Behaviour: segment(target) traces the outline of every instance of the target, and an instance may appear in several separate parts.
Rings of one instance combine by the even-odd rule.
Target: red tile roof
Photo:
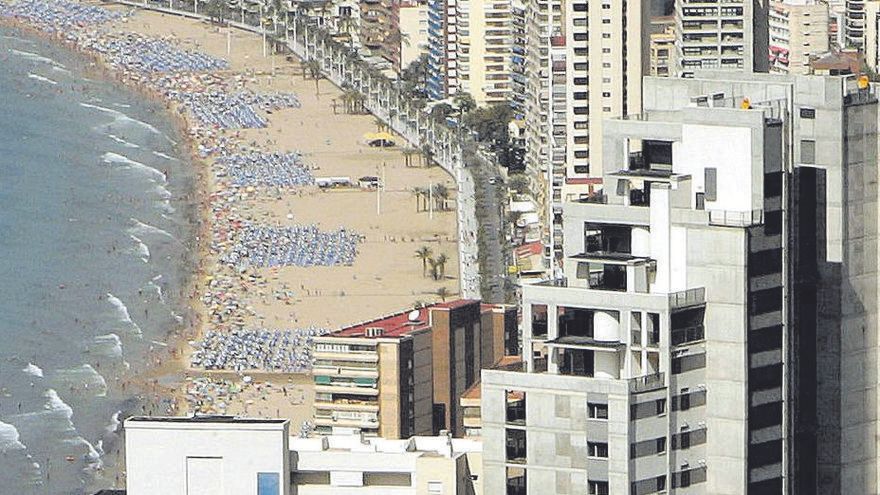
[[[458,300],[446,302],[438,303],[434,304],[431,308],[442,309],[449,309],[451,310],[470,305],[475,303],[479,303],[479,300],[471,299],[458,299]]]
[[[418,310],[418,317],[411,322],[409,316],[414,310],[405,311],[340,329],[327,336],[334,337],[388,338],[396,338],[403,337],[415,331],[430,328],[427,308],[422,308]],[[382,328],[382,335],[370,336],[366,336],[367,328]]]

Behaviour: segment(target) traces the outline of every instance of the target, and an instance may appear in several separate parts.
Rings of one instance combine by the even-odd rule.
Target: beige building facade
[[[829,51],[829,12],[827,4],[815,1],[784,0],[772,2],[769,12],[769,66],[771,72],[798,74],[810,74],[810,60],[812,56],[818,56]]]
[[[462,394],[479,379],[480,369],[492,365],[508,348],[515,352],[516,332],[516,312],[514,307],[482,304],[475,300],[460,300],[395,314],[341,329],[331,334],[315,338],[315,362],[313,372],[316,387],[315,418],[316,430],[322,434],[361,432],[365,435],[387,438],[405,438],[415,435],[430,435],[447,429],[457,436],[463,436],[463,417],[459,400]]]
[[[511,62],[513,37],[512,2],[505,0],[459,0],[457,8],[458,33],[457,44],[457,53],[459,81],[459,90],[470,94],[479,106],[507,103],[511,95]]]
[[[427,53],[428,35],[428,11],[427,4],[422,1],[409,1],[400,3],[398,18],[401,42],[401,49],[400,65],[403,70],[421,56]]]

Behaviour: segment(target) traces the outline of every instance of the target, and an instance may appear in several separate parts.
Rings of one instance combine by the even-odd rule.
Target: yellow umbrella
[[[377,134],[373,133],[365,133],[363,136],[364,139],[368,141],[371,141],[377,139]]]
[[[373,139],[380,139],[389,141],[393,141],[395,137],[391,134],[387,132],[380,132],[373,135]]]

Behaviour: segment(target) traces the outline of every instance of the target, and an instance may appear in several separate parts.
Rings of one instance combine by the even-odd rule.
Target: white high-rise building
[[[545,240],[549,266],[555,266],[561,254],[561,231],[559,207],[567,195],[588,195],[599,188],[601,173],[590,164],[602,162],[601,130],[603,118],[625,116],[640,113],[641,77],[649,71],[649,6],[643,0],[603,0],[594,4],[584,0],[565,2],[553,0],[533,0],[528,29],[528,70],[526,114],[526,168],[538,188],[545,207]]]
[[[551,493],[766,495],[821,493],[878,493],[877,454],[878,271],[877,97],[854,77],[716,73],[692,79],[645,78],[641,118],[607,119],[602,130],[604,195],[564,202],[564,260],[562,277],[522,287],[522,365],[482,371],[481,421],[485,492],[524,495]]]

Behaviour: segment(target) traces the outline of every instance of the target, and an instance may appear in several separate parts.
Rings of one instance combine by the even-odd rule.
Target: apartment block
[[[359,40],[362,46],[372,51],[372,53],[389,61],[396,70],[400,69],[401,43],[399,25],[399,2],[395,0],[360,0],[359,8],[360,22]]]
[[[786,0],[784,1],[772,1],[769,13],[769,56],[770,72],[798,74],[809,74],[811,57],[816,57],[829,52],[829,13],[827,4],[814,1],[795,2]]]
[[[428,10],[427,3],[423,1],[407,1],[399,3],[398,12],[398,18],[401,42],[401,53],[400,68],[404,69],[428,51]]]
[[[474,300],[459,300],[395,314],[344,328],[315,340],[313,373],[316,387],[315,420],[317,432],[324,434],[354,431],[385,438],[404,438],[447,430],[458,436],[463,436],[463,424],[459,398],[479,377],[479,370],[492,364],[516,345],[516,309],[506,306],[484,305]]]
[[[675,21],[674,17],[656,17],[651,19],[650,52],[650,66],[649,75],[654,76],[665,77],[676,76],[678,69],[678,64],[676,56],[675,39]]]
[[[853,78],[715,73],[697,79],[645,78],[642,114],[636,118],[606,120],[603,130],[603,194],[565,202],[563,276],[522,288],[523,364],[517,369],[487,369],[482,372],[481,432],[484,444],[484,473],[486,493],[530,494],[561,493],[656,493],[766,494],[791,493],[876,493],[876,403],[870,400],[878,382],[870,367],[877,353],[877,298],[877,190],[877,99]]]
[[[843,30],[845,47],[862,50],[865,48],[866,14],[866,5],[871,0],[845,0],[845,12]]]
[[[649,71],[649,6],[641,0],[607,0],[597,4],[581,1],[551,2],[535,1],[529,22],[529,67],[531,71],[527,86],[526,127],[526,168],[541,191],[539,199],[545,206],[544,221],[548,266],[556,267],[561,255],[561,227],[560,207],[565,196],[587,194],[600,182],[601,172],[592,163],[601,163],[602,151],[601,132],[604,118],[639,113],[641,77]]]
[[[729,70],[751,72],[768,72],[768,18],[769,0],[753,2],[745,2],[738,0],[707,1],[703,0],[676,0],[675,13],[677,21],[677,47],[680,64],[679,76],[692,77],[697,70]]]
[[[470,94],[479,105],[507,104],[512,95],[511,72],[514,36],[512,0],[457,0],[457,18],[458,32],[456,49],[458,66],[459,90]]]
[[[433,100],[439,100],[444,99],[456,93],[459,87],[457,51],[458,29],[457,15],[458,7],[458,0],[428,0],[428,40],[429,68],[427,84],[428,97]]]

